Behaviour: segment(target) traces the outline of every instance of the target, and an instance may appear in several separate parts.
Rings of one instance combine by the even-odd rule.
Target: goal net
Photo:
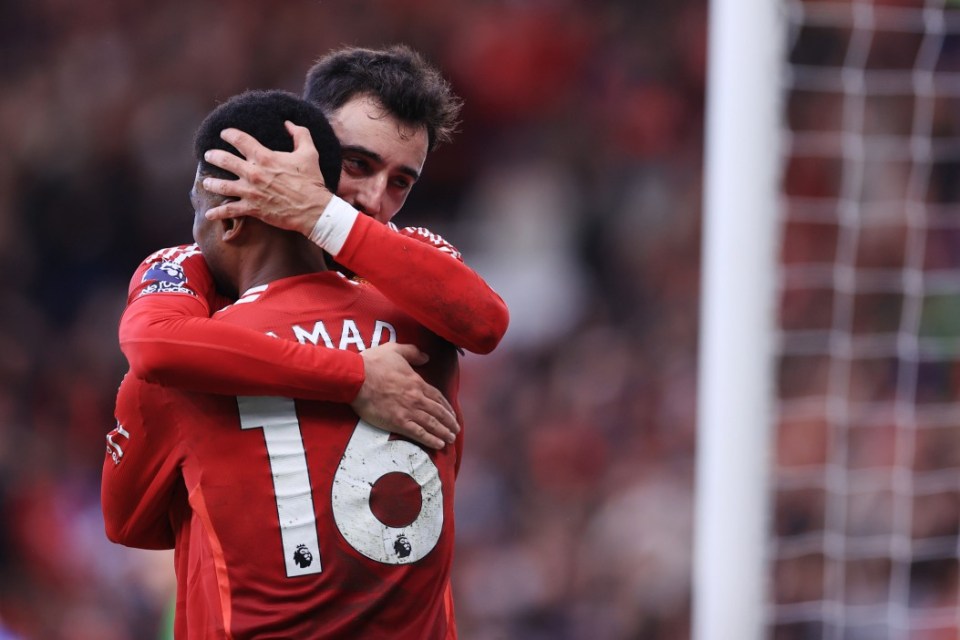
[[[767,415],[758,416],[767,430],[765,501],[759,502],[767,538],[754,553],[764,556],[760,578],[763,604],[756,610],[758,637],[781,639],[929,640],[960,637],[960,240],[960,2],[945,0],[778,0],[778,16],[784,37],[776,84],[780,129],[771,161],[778,169],[771,308],[775,327],[768,352],[771,380]],[[698,638],[728,637],[700,620]],[[709,600],[704,580],[696,581],[695,599]]]
[[[960,14],[941,0],[880,0],[841,2],[786,1],[787,61],[783,72],[782,213],[775,359],[776,385],[769,625],[775,638],[957,638],[960,620],[958,572],[958,527],[960,523],[960,101]]]

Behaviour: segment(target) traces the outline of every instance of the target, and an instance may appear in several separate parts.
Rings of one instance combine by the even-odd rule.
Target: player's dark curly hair
[[[403,122],[417,126],[425,126],[428,134],[428,150],[432,150],[442,143],[449,142],[459,123],[459,115],[463,103],[437,69],[431,65],[419,54],[405,45],[396,45],[378,50],[350,47],[334,51],[319,59],[307,73],[303,97],[319,106],[329,115],[355,96],[364,94],[374,96],[391,112]]]
[[[242,157],[233,146],[221,139],[220,134],[224,128],[237,128],[254,137],[264,146],[275,151],[293,151],[293,140],[284,126],[285,119],[307,128],[319,153],[319,164],[327,188],[332,192],[336,192],[341,172],[341,151],[339,142],[322,111],[316,106],[289,92],[274,90],[269,91],[251,90],[232,97],[218,106],[206,117],[197,130],[194,141],[194,151],[202,174],[221,178],[236,179],[235,175],[205,161],[203,156],[206,151],[212,149],[221,149]]]

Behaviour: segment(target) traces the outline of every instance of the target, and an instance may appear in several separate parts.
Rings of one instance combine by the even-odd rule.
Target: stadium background
[[[462,638],[680,639],[689,635],[690,569],[706,5],[703,0],[508,1],[432,0],[363,0],[157,3],[140,0],[11,0],[0,5],[0,268],[0,612],[0,638],[121,640],[157,637],[173,583],[170,555],[127,550],[110,544],[103,535],[98,496],[105,433],[112,427],[113,394],[126,367],[115,338],[128,277],[140,259],[156,248],[190,241],[191,135],[214,103],[249,87],[298,90],[314,57],[342,44],[374,46],[406,41],[440,66],[466,101],[462,134],[428,160],[424,178],[396,221],[429,227],[450,239],[509,302],[513,326],[495,355],[466,358],[462,399],[468,424],[466,457],[458,487],[458,543],[455,590]]]

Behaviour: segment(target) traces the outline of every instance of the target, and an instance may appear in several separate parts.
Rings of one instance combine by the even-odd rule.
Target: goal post
[[[695,640],[758,640],[762,637],[766,574],[765,553],[768,537],[769,465],[774,379],[773,352],[775,305],[776,242],[779,199],[780,74],[782,70],[784,30],[780,4],[770,0],[711,0],[709,7],[707,108],[704,177],[697,441],[694,527],[693,636]]]

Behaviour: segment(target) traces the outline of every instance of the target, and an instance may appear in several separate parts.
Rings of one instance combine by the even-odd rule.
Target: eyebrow
[[[359,145],[342,146],[342,153],[353,153],[361,155],[374,162],[380,164],[384,164],[384,160],[382,156],[367,148]],[[399,171],[411,178],[414,182],[418,180],[420,176],[419,172],[411,167],[404,165],[400,165]]]

